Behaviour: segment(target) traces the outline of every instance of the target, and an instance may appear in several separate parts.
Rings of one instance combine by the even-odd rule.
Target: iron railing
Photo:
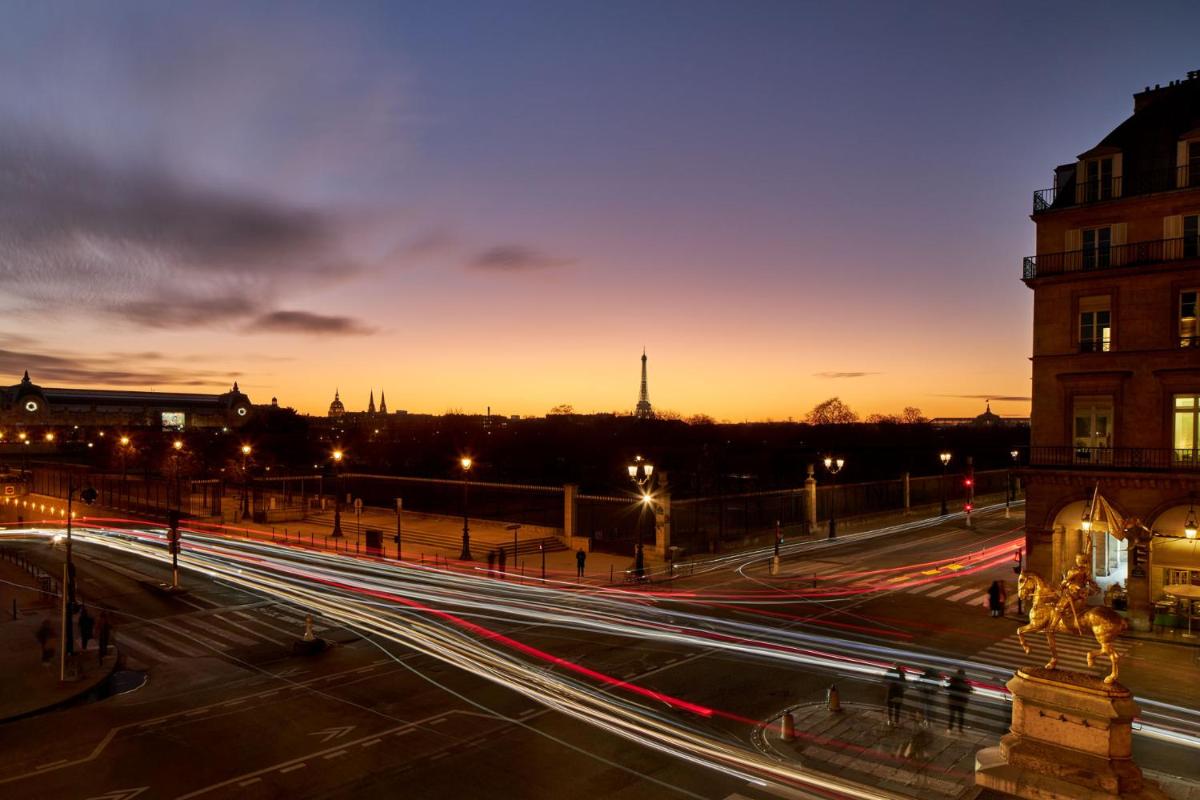
[[[1200,238],[1175,238],[1106,246],[1026,257],[1023,262],[1023,279],[1028,280],[1058,274],[1122,268],[1178,260],[1200,258]]]
[[[1200,451],[1192,449],[1148,448],[1115,448],[1060,446],[1035,446],[1029,448],[1028,464],[1032,467],[1060,467],[1076,469],[1094,469],[1156,471],[1200,471]]]
[[[1148,171],[1127,176],[1115,176],[1105,179],[1078,181],[1071,175],[1062,186],[1035,191],[1033,197],[1033,214],[1126,197],[1200,186],[1200,170],[1191,170],[1188,165],[1181,166]]]

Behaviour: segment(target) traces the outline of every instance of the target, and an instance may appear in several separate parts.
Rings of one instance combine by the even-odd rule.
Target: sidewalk
[[[800,763],[803,767],[918,798],[956,798],[969,796],[974,790],[974,761],[977,750],[995,744],[995,736],[968,728],[961,733],[948,734],[936,718],[926,730],[929,740],[925,757],[919,760],[906,756],[906,748],[917,730],[915,721],[906,717],[898,727],[887,727],[885,711],[879,706],[842,702],[842,713],[831,713],[824,703],[808,703],[789,709],[795,719],[795,741],[783,741],[779,717],[759,730],[757,739],[767,752],[785,761]]]
[[[81,680],[65,682],[59,681],[59,659],[58,655],[60,624],[58,597],[46,599],[36,587],[36,582],[29,573],[7,561],[0,561],[0,600],[3,604],[4,614],[0,623],[0,674],[5,677],[0,683],[0,723],[56,707],[92,691],[108,679],[117,664],[117,651],[111,647],[109,657],[99,661],[95,641],[79,658],[83,673]],[[50,645],[54,648],[54,656],[43,665],[36,632],[44,619],[50,620],[55,636]],[[15,621],[10,614],[14,597],[18,604],[18,616]]]

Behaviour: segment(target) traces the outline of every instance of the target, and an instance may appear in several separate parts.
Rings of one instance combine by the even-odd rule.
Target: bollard
[[[842,713],[842,708],[840,702],[840,694],[835,684],[831,684],[827,691],[827,702],[828,710],[832,713]]]
[[[315,641],[315,634],[313,628],[313,619],[310,613],[305,618],[305,630],[303,636],[303,641],[307,642],[311,642]]]
[[[777,555],[772,557],[770,565],[770,575],[775,576],[779,575],[780,569],[781,557]]]
[[[790,742],[796,740],[795,727],[795,721],[792,712],[786,712],[782,715],[781,722],[781,740]]]
[[[613,565],[610,564],[610,582],[609,580],[610,585],[612,584],[614,579],[613,572]]]

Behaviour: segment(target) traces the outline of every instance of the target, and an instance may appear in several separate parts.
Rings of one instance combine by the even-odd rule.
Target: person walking
[[[506,550],[501,546],[498,551],[498,555],[497,562],[498,570],[502,578],[503,578],[506,573]]]
[[[636,578],[640,581],[644,576],[645,568],[643,547],[640,543],[636,545],[635,552],[635,557],[634,570]]]
[[[78,620],[78,625],[80,637],[80,648],[81,652],[86,650],[90,641],[93,637],[95,622],[94,618],[90,615],[85,607],[81,605],[81,609]]]
[[[496,556],[495,550],[489,550],[487,554],[487,573],[490,577],[493,575],[495,566]]]
[[[949,719],[946,731],[951,733],[957,719],[957,728],[959,732],[963,732],[963,724],[969,695],[973,690],[966,678],[964,670],[960,667],[954,675],[949,678],[947,686]]]
[[[900,666],[896,664],[889,669],[885,676],[885,703],[887,711],[887,723],[889,727],[899,725],[901,717],[905,687],[905,678]]]
[[[54,651],[52,643],[55,636],[54,630],[49,620],[45,618],[35,633],[35,637],[39,643],[41,651],[41,662],[44,666],[49,663]]]
[[[922,674],[918,677],[917,682],[922,702],[922,723],[926,728],[932,723],[933,715],[934,698],[936,693],[941,686],[941,676],[931,668],[926,668]]]
[[[580,548],[576,553],[577,569],[577,577],[583,577],[586,559],[587,555],[584,549]]]
[[[1001,592],[1000,581],[993,581],[987,591],[987,602],[990,612],[990,614],[993,618],[1001,616],[1002,611]]]
[[[107,610],[102,610],[98,618],[96,628],[98,643],[98,659],[101,663],[107,655],[112,629],[111,622]]]

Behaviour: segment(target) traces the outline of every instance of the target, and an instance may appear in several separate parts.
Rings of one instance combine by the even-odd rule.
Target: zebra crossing
[[[1050,655],[1048,644],[1044,633],[1026,633],[1026,641],[1031,645],[1031,652],[1027,655],[1021,646],[1018,636],[1015,632],[977,652],[973,658],[977,661],[1012,670],[1025,665],[1041,665],[1049,661]],[[1107,675],[1111,666],[1106,656],[1098,656],[1094,667],[1087,667],[1086,652],[1099,650],[1099,646],[1093,638],[1059,634],[1055,639],[1060,668],[1088,672],[1101,676]],[[1128,655],[1133,645],[1127,642],[1119,642],[1113,646],[1121,657]]]
[[[159,663],[175,659],[225,655],[244,648],[263,646],[288,647],[305,631],[304,612],[277,604],[258,604],[231,608],[205,608],[192,612],[120,625],[113,640],[119,650],[142,662]],[[314,617],[313,630],[318,636],[334,627],[323,619]]]
[[[940,578],[921,581],[921,575],[906,575],[891,579],[898,583],[894,588],[874,582],[864,581],[858,577],[835,577],[819,584],[823,588],[834,589],[857,590],[870,589],[882,591],[891,591],[948,602],[982,607],[985,603],[988,585],[993,578],[989,573],[974,572],[957,579]],[[1007,590],[1015,594],[1015,587],[1010,580]],[[934,574],[939,570],[931,570]]]

